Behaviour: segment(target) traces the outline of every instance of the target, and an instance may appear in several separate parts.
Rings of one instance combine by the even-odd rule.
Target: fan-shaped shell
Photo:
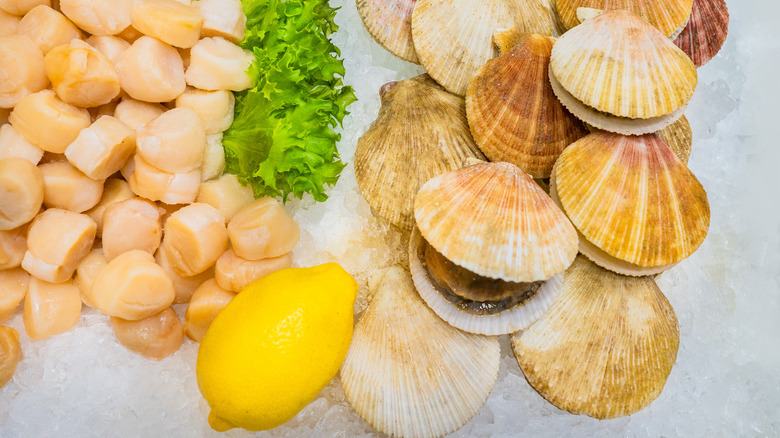
[[[590,8],[608,11],[613,10],[625,10],[633,12],[644,19],[660,31],[664,36],[671,37],[684,27],[691,13],[693,0],[556,0],[557,9],[565,28],[570,29],[580,24],[577,15],[577,8]]]
[[[566,273],[561,294],[546,313],[527,330],[512,336],[512,345],[519,365],[530,385],[546,399],[561,409],[601,419],[625,416],[642,409],[658,397],[675,362],[679,344],[679,329],[677,317],[668,301],[650,277],[626,277],[606,271],[580,255]]]
[[[415,63],[419,63],[413,44],[411,34],[411,18],[414,7],[417,0],[356,0],[357,9],[362,20],[369,33],[378,43],[399,58]]]
[[[661,130],[657,132],[659,136],[675,153],[682,162],[687,164],[691,155],[693,139],[691,126],[684,114],[680,119]]]
[[[471,419],[485,403],[497,378],[500,361],[500,350],[497,338],[466,333],[450,326],[434,314],[417,295],[408,272],[398,266],[387,269],[368,308],[356,325],[349,351],[340,371],[343,388],[350,403],[357,413],[376,429],[391,436],[402,437],[440,437],[455,431]]]
[[[472,314],[461,309],[443,297],[432,282],[423,260],[421,252],[424,242],[419,230],[415,228],[411,235],[409,253],[409,263],[415,286],[424,302],[442,319],[454,327],[472,333],[487,335],[500,335],[512,333],[524,329],[534,322],[544,313],[559,294],[563,279],[563,274],[558,274],[545,281],[535,294],[521,303],[493,314]]]
[[[693,9],[688,23],[674,42],[689,56],[697,67],[704,65],[718,53],[725,42],[728,33],[729,13],[725,0],[693,0]]]
[[[471,76],[487,61],[498,54],[492,44],[492,36],[496,30],[515,27],[520,31],[552,35],[552,26],[548,9],[538,0],[418,0],[412,15],[412,32],[413,42],[420,62],[428,74],[448,90],[456,94],[465,95]]]
[[[550,65],[551,74],[567,92],[580,102],[598,111],[621,117],[646,119],[670,114],[684,106],[692,96],[697,83],[696,69],[688,56],[657,30],[635,14],[625,11],[608,11],[572,29],[559,38],[552,50]]]
[[[422,235],[437,251],[456,264],[481,276],[516,282],[529,282],[545,280],[565,270],[576,256],[577,249],[576,231],[550,197],[526,174],[516,166],[503,162],[494,162],[473,165],[444,174],[429,181],[422,186],[415,199],[414,212],[416,223]]]
[[[684,259],[694,252],[706,237],[709,224],[710,211],[706,193],[701,184],[685,165],[657,135],[627,136],[600,131],[587,136],[568,147],[556,163],[551,180],[551,191],[575,226],[585,239],[610,256],[641,267],[667,267]]]
[[[469,130],[463,98],[448,93],[425,74],[414,78],[387,84],[380,91],[382,103],[377,119],[358,141],[354,163],[357,181],[363,195],[377,213],[398,227],[410,230],[413,224],[413,202],[415,194],[425,182],[436,176],[461,167],[467,158],[483,158],[482,154],[474,143]]]
[[[466,108],[470,127],[475,141],[485,155],[492,161],[505,161],[516,165],[535,178],[548,178],[556,159],[565,147],[588,133],[583,124],[566,110],[553,93],[547,74],[550,56],[554,40],[550,37],[533,34],[524,34],[519,43],[510,51],[486,63],[472,79],[466,97]]]

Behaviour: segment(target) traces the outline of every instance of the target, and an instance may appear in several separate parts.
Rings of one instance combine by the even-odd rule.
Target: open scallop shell
[[[481,276],[515,282],[532,282],[545,280],[564,271],[571,263],[577,253],[577,238],[575,229],[563,213],[536,183],[516,166],[504,161],[471,165],[436,177],[424,184],[415,198],[414,213],[417,226],[425,240],[450,261]]]
[[[452,327],[440,319],[425,305],[417,294],[408,272],[396,266],[387,269],[368,308],[355,327],[349,351],[340,371],[343,388],[350,403],[357,413],[374,428],[390,436],[403,437],[440,437],[455,431],[468,422],[485,403],[497,378],[500,362],[500,348],[497,338],[466,333]]]
[[[357,9],[361,18],[369,33],[382,46],[396,56],[410,62],[419,63],[412,40],[411,31],[411,18],[414,7],[417,0],[356,0]]]
[[[665,128],[657,132],[659,136],[675,153],[682,162],[687,164],[691,155],[693,139],[691,125],[684,115],[676,121]]]
[[[554,406],[576,414],[583,414],[600,419],[613,418],[628,415],[645,407],[658,397],[676,360],[679,343],[679,328],[677,318],[669,302],[650,277],[630,278],[606,271],[580,256],[566,272],[562,292],[547,312],[527,330],[512,336],[512,346],[520,367],[530,385]]]
[[[693,0],[693,8],[689,22],[674,41],[692,60],[697,67],[704,65],[718,53],[725,42],[728,33],[729,13],[725,0]]]
[[[412,233],[410,241],[409,258],[410,268],[415,285],[421,297],[430,308],[442,319],[454,327],[472,333],[487,335],[500,335],[512,333],[526,328],[540,317],[549,307],[560,292],[563,279],[563,274],[554,275],[543,284],[533,297],[529,298],[521,304],[493,314],[485,315],[477,315],[463,311],[443,297],[433,284],[421,257],[420,250],[424,242],[419,230],[415,228]]]
[[[523,34],[518,45],[499,57],[487,62],[472,79],[466,97],[466,108],[470,127],[475,141],[485,155],[492,161],[506,161],[514,164],[535,178],[548,178],[556,159],[565,147],[588,133],[583,124],[566,110],[553,93],[547,74],[551,50],[554,42],[553,38],[536,34]]]
[[[625,10],[633,12],[644,19],[656,28],[664,35],[668,37],[674,37],[685,25],[691,13],[693,0],[556,0],[556,6],[560,17],[566,28],[570,29],[580,24],[577,14],[579,8],[586,8],[604,10]]]
[[[572,144],[561,155],[555,165],[551,182],[551,195],[561,206],[581,234],[580,251],[597,263],[609,269],[628,275],[647,275],[662,271],[692,254],[705,239],[709,225],[710,211],[706,193],[701,184],[687,167],[656,134],[637,136],[624,136],[602,131],[597,131]],[[603,252],[594,254],[593,247]]]
[[[467,158],[484,158],[471,137],[466,117],[464,99],[447,92],[425,74],[411,79],[386,84],[380,91],[382,103],[377,119],[358,141],[354,163],[357,181],[363,195],[377,213],[398,227],[411,230],[413,223],[413,201],[415,195],[423,183],[436,176],[461,167]]]
[[[412,33],[413,41],[420,63],[431,76],[448,90],[459,95],[465,95],[471,76],[487,61],[498,54],[492,44],[492,36],[496,30],[515,27],[520,31],[551,35],[552,29],[549,11],[540,0],[418,0],[412,15]]]
[[[626,122],[632,122],[626,119],[650,119],[640,123],[650,123],[647,133],[661,129],[678,118],[694,91],[697,81],[696,68],[686,54],[645,21],[634,14],[626,11],[608,11],[574,28],[559,38],[553,48],[550,63],[550,77],[555,93],[574,115],[601,129],[610,130],[598,116],[616,116]],[[595,121],[582,116],[583,110],[595,111]],[[663,126],[656,126],[654,119],[663,119],[670,115],[676,116],[670,120],[658,120]],[[576,108],[572,105],[577,102],[584,108]],[[561,95],[561,89],[571,96]]]

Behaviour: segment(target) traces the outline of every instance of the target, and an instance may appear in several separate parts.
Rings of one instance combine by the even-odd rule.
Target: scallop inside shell
[[[580,251],[597,263],[608,269],[627,275],[647,275],[663,271],[692,254],[705,239],[709,225],[710,211],[706,193],[701,184],[686,166],[656,134],[637,136],[623,136],[598,130],[568,147],[556,163],[551,180],[551,195],[566,213],[580,234]]]
[[[340,371],[343,388],[350,403],[357,413],[374,428],[390,436],[405,437],[440,437],[455,431],[468,422],[485,403],[497,378],[500,360],[500,350],[497,338],[466,333],[452,327],[440,319],[425,305],[417,294],[408,271],[396,266],[386,270],[366,311],[356,325],[349,351]]]
[[[577,14],[580,8],[603,10],[625,10],[633,12],[647,21],[667,37],[675,37],[685,25],[691,14],[693,0],[556,0],[556,6],[562,21],[566,28],[570,29],[580,24]]]
[[[481,276],[515,282],[529,282],[542,281],[562,272],[570,265],[577,252],[576,231],[564,214],[533,180],[516,166],[502,161],[468,166],[436,177],[424,184],[416,196],[414,208],[415,221],[424,239],[447,259],[464,268]]]
[[[663,128],[680,117],[693,93],[697,82],[696,68],[684,52],[641,18],[627,11],[607,11],[571,30],[558,39],[552,51],[549,75],[555,94],[573,114],[588,123],[601,129],[630,134],[654,132]]]
[[[726,2],[722,0],[693,0],[692,12],[688,23],[674,41],[692,60],[695,65],[699,67],[707,63],[719,52],[726,40],[728,32],[729,14]]]
[[[396,56],[410,62],[419,63],[412,40],[411,31],[411,15],[417,0],[356,0],[357,9],[364,24],[371,36],[381,45]]]
[[[505,161],[516,165],[535,178],[548,178],[556,159],[566,146],[589,133],[583,124],[563,107],[552,91],[547,74],[554,38],[534,34],[521,34],[516,45],[498,58],[488,61],[472,79],[466,97],[466,108],[470,127],[475,141],[485,155],[492,161]],[[513,39],[499,33],[495,38],[502,42]]]
[[[473,290],[474,284],[468,294],[457,288],[450,288],[452,284],[433,265],[429,257],[430,246],[415,227],[412,233],[409,252],[410,268],[415,286],[425,303],[442,319],[454,327],[472,333],[487,335],[498,335],[512,333],[527,327],[542,315],[558,295],[564,274],[558,274],[545,281],[529,283],[519,283],[487,278],[462,268],[456,269],[456,273],[461,273],[473,283],[481,284],[490,290]]]
[[[679,344],[679,328],[677,318],[669,302],[650,277],[626,277],[606,271],[580,255],[566,272],[560,296],[543,316],[527,330],[512,336],[512,345],[519,365],[530,385],[546,399],[560,409],[601,419],[620,417],[631,414],[650,404],[660,393],[675,362]]]
[[[497,30],[515,27],[520,31],[551,35],[553,31],[549,11],[540,0],[418,0],[412,15],[412,33],[413,41],[420,63],[431,76],[448,90],[459,95],[465,95],[471,76],[487,61],[498,54],[492,44],[492,36]]]
[[[413,199],[422,184],[436,176],[461,167],[467,158],[484,158],[471,137],[466,116],[464,99],[445,91],[426,74],[410,79],[386,84],[380,91],[382,103],[377,119],[358,141],[354,163],[357,181],[363,195],[374,210],[381,216],[402,229],[410,230],[413,225]]]
[[[557,293],[561,274],[578,253],[576,231],[546,193],[526,174],[512,164],[493,162],[472,165],[440,176],[423,185],[415,199],[415,218],[417,226],[410,241],[410,265],[415,284],[423,299],[442,318],[454,326],[467,331],[491,335],[508,333],[524,328],[542,314]]]

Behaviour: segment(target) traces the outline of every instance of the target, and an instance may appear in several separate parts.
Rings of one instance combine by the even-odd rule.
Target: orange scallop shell
[[[525,173],[516,166],[504,161],[471,165],[434,178],[422,186],[415,199],[414,212],[416,223],[424,239],[450,261],[481,276],[517,282],[528,282],[545,280],[564,271],[576,256],[578,241],[575,229],[549,196]]]
[[[506,161],[514,164],[535,178],[548,178],[555,161],[566,146],[589,133],[583,124],[563,107],[554,94],[549,81],[547,72],[554,39],[536,34],[524,34],[519,44],[498,58],[491,60],[479,70],[472,80],[466,96],[466,108],[470,127],[475,141],[485,155],[492,161]]]
[[[562,207],[579,232],[591,243],[614,258],[642,267],[652,267],[672,265],[691,255],[703,242],[709,227],[710,211],[706,193],[700,182],[658,135],[624,136],[598,130],[568,147],[556,163],[553,173],[555,191]]]

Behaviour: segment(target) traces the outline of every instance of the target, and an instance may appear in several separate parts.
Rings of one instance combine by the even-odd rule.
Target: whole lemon
[[[339,264],[330,263],[309,268],[288,268],[261,278],[244,289],[219,313],[204,336],[199,349],[196,366],[197,380],[201,392],[211,407],[209,421],[212,428],[222,431],[238,426],[253,431],[273,428],[289,420],[314,399],[336,374],[348,351],[353,329],[353,306],[359,285]]]

